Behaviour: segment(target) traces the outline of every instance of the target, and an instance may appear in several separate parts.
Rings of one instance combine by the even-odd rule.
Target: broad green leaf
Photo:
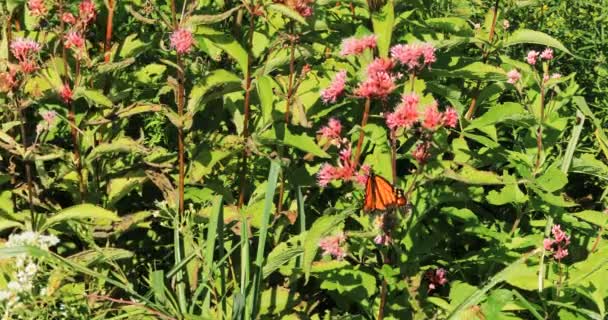
[[[97,222],[105,224],[112,221],[118,221],[121,219],[113,212],[91,204],[80,204],[62,210],[48,218],[41,229],[44,230],[58,223],[73,220],[85,220],[92,219],[97,221]]]
[[[528,44],[526,43],[543,45],[555,48],[570,54],[572,53],[558,40],[542,32],[526,29],[519,29],[508,36],[502,45],[509,46],[517,44]]]
[[[395,23],[394,0],[388,0],[380,9],[376,11],[371,13],[372,22],[374,33],[377,37],[377,45],[380,58],[381,57],[388,57],[391,41],[394,23]]]
[[[474,62],[470,64],[455,70],[447,70],[433,69],[433,73],[441,76],[453,78],[461,78],[475,80],[505,81],[507,80],[506,73],[502,68],[480,62]]]
[[[489,185],[500,184],[504,184],[502,177],[491,171],[486,171],[478,170],[468,165],[464,165],[458,172],[448,169],[443,173],[446,178],[452,179],[470,184]]]
[[[76,254],[67,257],[67,259],[85,266],[88,266],[95,263],[104,262],[108,260],[118,260],[133,257],[134,253],[130,251],[124,249],[118,248],[105,247],[101,247],[94,250],[90,250],[82,251]]]
[[[469,209],[465,208],[446,207],[442,207],[444,208],[441,208],[441,213],[446,214],[459,220],[464,222],[466,224],[477,224],[479,221],[478,217]]]
[[[513,119],[517,119],[523,117],[527,113],[525,109],[521,104],[512,102],[506,102],[506,103],[494,105],[479,117],[475,119],[468,125],[464,129],[468,131],[473,129],[480,128],[508,120]]]
[[[148,65],[136,71],[134,74],[136,80],[144,84],[149,84],[158,83],[164,78],[164,74],[168,66],[161,64],[153,63]]]
[[[147,152],[147,149],[133,139],[124,137],[113,140],[111,143],[103,143],[94,148],[88,156],[87,161],[92,161],[100,157],[100,156],[115,153],[143,154]]]
[[[191,115],[203,110],[202,101],[207,94],[222,93],[226,93],[226,89],[230,92],[241,89],[241,79],[233,73],[222,69],[216,69],[207,75],[202,77],[203,78],[201,82],[197,84],[191,89],[186,109]]]
[[[267,123],[271,122],[272,118],[272,112],[274,109],[274,100],[273,85],[273,81],[271,77],[267,75],[261,75],[256,78],[257,82],[256,88],[258,96],[260,101],[262,112],[263,122]]]
[[[108,184],[108,207],[113,207],[117,202],[129,194],[129,192],[142,185],[144,181],[148,179],[143,170],[139,170],[135,171],[130,171],[123,175],[119,177],[111,179]]]
[[[287,263],[293,259],[302,255],[303,251],[302,247],[290,247],[285,243],[283,242],[278,245],[269,253],[263,268],[263,279],[267,278],[271,274],[282,266]]]
[[[345,213],[337,215],[323,215],[317,219],[306,233],[303,248],[303,270],[305,274],[305,278],[307,283],[310,276],[312,265],[318,250],[319,242],[323,237],[327,236],[336,231],[336,226],[339,226],[343,222],[346,217]]]
[[[24,229],[25,227],[22,223],[15,221],[10,220],[3,218],[4,219],[0,220],[0,231],[3,231],[7,229],[15,228],[20,229]]]
[[[238,5],[222,13],[209,15],[207,14],[201,14],[189,15],[187,19],[183,25],[193,27],[200,25],[209,24],[213,24],[227,19],[234,13],[242,8],[242,5]]]
[[[242,72],[245,73],[248,67],[248,55],[246,50],[229,34],[203,26],[199,26],[196,30],[195,35],[199,42],[203,41],[205,45],[208,43],[221,49],[224,51],[237,62]]]
[[[551,166],[543,175],[536,179],[535,183],[544,190],[548,192],[554,192],[559,190],[563,188],[567,184],[568,180],[567,175],[555,166]]]
[[[469,22],[465,19],[460,17],[440,17],[438,18],[430,18],[425,20],[425,22],[429,27],[448,33],[473,36],[473,31],[471,27]]]
[[[525,203],[528,199],[528,195],[524,194],[516,183],[511,183],[506,185],[499,191],[493,190],[489,192],[487,196],[487,200],[490,204],[497,205],[503,205],[511,203]]]
[[[529,185],[529,189],[533,191],[541,200],[551,205],[559,207],[572,207],[577,205],[577,204],[571,201],[565,199],[560,195],[553,195],[555,194],[545,192],[536,187]]]
[[[73,98],[74,100],[80,97],[84,97],[88,102],[95,105],[99,105],[107,107],[112,107],[112,101],[105,96],[100,90],[87,89],[81,88],[83,87],[78,87],[74,92]]]
[[[370,302],[366,298],[372,297],[378,290],[375,277],[368,273],[351,267],[344,268],[333,270],[326,273],[322,273],[317,275],[322,281],[320,287],[323,289],[336,292],[339,296],[354,302],[369,306]]]
[[[579,212],[573,213],[573,215],[582,220],[588,222],[597,226],[601,228],[605,227],[607,222],[608,222],[608,213],[592,210],[584,210]]]

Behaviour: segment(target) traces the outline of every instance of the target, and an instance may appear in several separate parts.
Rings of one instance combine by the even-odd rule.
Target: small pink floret
[[[343,40],[342,44],[342,48],[340,54],[343,56],[353,55],[357,55],[363,53],[367,49],[372,49],[376,47],[377,43],[377,39],[375,35],[368,35],[370,36],[365,36],[361,38],[357,38],[353,37]]]
[[[186,29],[180,28],[171,34],[170,38],[170,42],[171,48],[174,48],[177,52],[181,54],[189,52],[193,46],[194,40],[192,33]]]
[[[336,74],[333,80],[329,86],[320,93],[322,101],[325,103],[335,103],[340,96],[341,96],[344,91],[346,83],[347,77],[346,71],[342,70]]]

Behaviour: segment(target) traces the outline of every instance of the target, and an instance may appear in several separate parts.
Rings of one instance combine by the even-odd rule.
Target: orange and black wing
[[[380,176],[370,174],[367,181],[366,185],[364,207],[364,211],[384,211],[399,204],[394,188],[387,180]]]

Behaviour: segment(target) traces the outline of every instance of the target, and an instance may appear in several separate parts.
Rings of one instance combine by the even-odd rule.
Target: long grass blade
[[[272,209],[274,195],[276,189],[278,176],[280,171],[280,164],[272,161],[268,178],[268,183],[265,197],[265,201],[263,215],[259,232],[258,244],[255,265],[256,270],[253,281],[253,287],[252,294],[250,297],[252,303],[251,316],[256,319],[259,308],[259,304],[261,296],[261,280],[263,277],[263,269],[265,246],[268,233],[268,226]]]

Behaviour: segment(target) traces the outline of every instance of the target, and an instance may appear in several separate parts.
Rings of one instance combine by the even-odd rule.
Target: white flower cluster
[[[20,295],[31,294],[34,285],[34,281],[39,269],[38,265],[33,258],[24,254],[15,257],[15,273],[13,277],[15,280],[10,281],[7,285],[6,289],[0,291],[0,303],[4,303],[4,312],[5,316],[9,313],[11,308],[15,306],[19,301]],[[43,235],[31,231],[27,231],[22,233],[10,235],[8,240],[5,244],[6,247],[29,246],[34,246],[47,251],[51,247],[59,243],[59,239],[53,235]],[[42,289],[41,294],[46,290]]]
[[[46,250],[50,247],[55,245],[59,243],[59,239],[53,235],[42,235],[38,233],[31,231],[27,231],[19,234],[14,234],[10,235],[8,240],[5,245],[6,247],[27,246],[34,246]]]

